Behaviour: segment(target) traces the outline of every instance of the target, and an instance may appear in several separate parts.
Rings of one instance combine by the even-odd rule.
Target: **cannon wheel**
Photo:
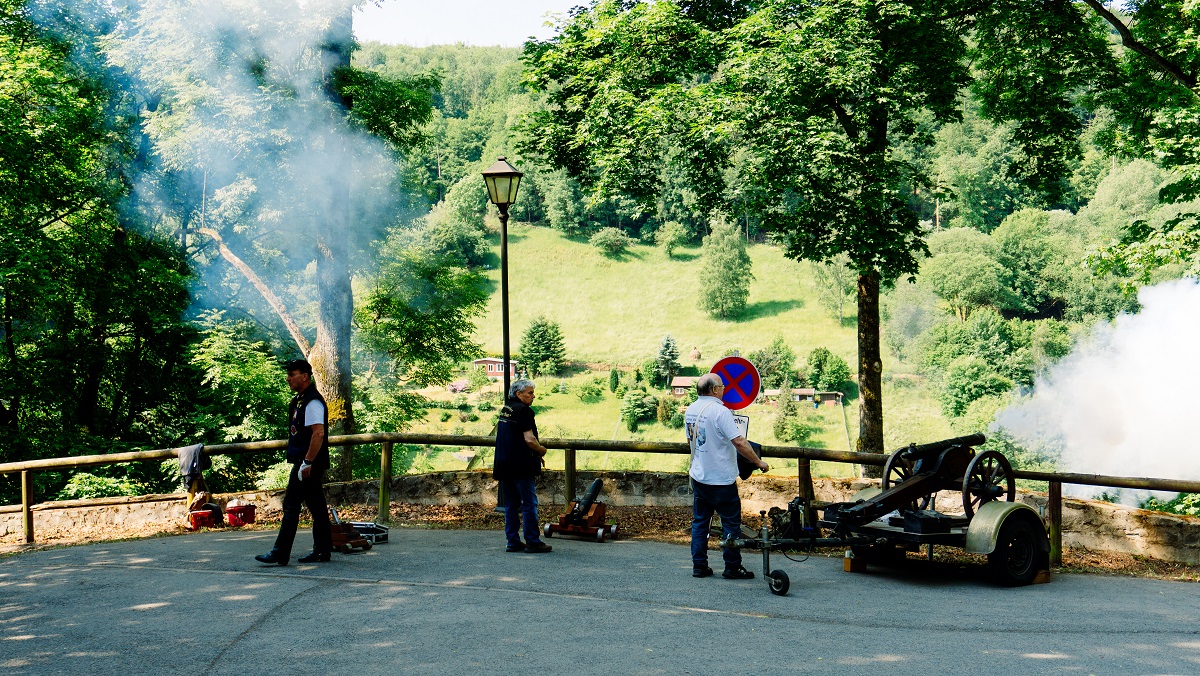
[[[545,523],[543,529],[543,534],[545,538],[550,538],[553,536],[553,532],[551,528],[551,523]]]
[[[985,503],[1002,498],[1009,503],[1015,501],[1015,478],[1010,464],[1003,454],[996,451],[986,451],[973,458],[964,475],[962,489],[964,513],[967,518],[973,517],[976,509]]]
[[[786,595],[790,587],[790,579],[784,571],[777,569],[770,572],[767,577],[769,589],[774,595]]]
[[[911,461],[900,456],[905,449],[900,449],[890,455],[884,467],[881,486],[882,490],[886,491],[893,485],[903,483],[913,476],[912,465]],[[933,501],[933,493],[915,498],[908,508],[913,509],[927,509]]]
[[[604,527],[598,527],[595,532],[595,537],[596,541],[601,543],[605,542],[606,536]]]
[[[618,524],[613,524],[609,530],[609,535],[608,533],[609,538],[613,540],[617,539],[618,535]]]
[[[1049,569],[1048,555],[1042,548],[1047,536],[1039,520],[1034,516],[1017,512],[1004,521],[999,532],[995,550],[988,555],[988,566],[996,581],[1007,586],[1021,586],[1029,584],[1034,580],[1039,570]]]

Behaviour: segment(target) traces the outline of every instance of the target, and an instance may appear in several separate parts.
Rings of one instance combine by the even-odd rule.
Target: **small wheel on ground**
[[[768,584],[770,592],[776,595],[786,595],[790,587],[790,580],[786,573],[781,570],[777,569],[772,571],[768,574]]]
[[[1001,526],[995,549],[988,556],[988,566],[996,581],[1007,586],[1021,586],[1031,584],[1039,570],[1048,568],[1048,538],[1040,522],[1035,516],[1017,513],[1009,516]]]
[[[605,529],[602,527],[596,529],[595,535],[597,542],[603,543],[606,538],[605,533]]]
[[[372,548],[373,544],[369,541],[365,541],[362,547],[364,551],[369,550]]]
[[[550,523],[545,523],[543,529],[543,535],[546,539],[552,537],[553,533]]]
[[[613,524],[610,528],[608,533],[609,538],[615,540],[618,536],[618,524]]]
[[[335,548],[340,552],[345,554],[349,554],[353,549],[348,545],[342,545]]]

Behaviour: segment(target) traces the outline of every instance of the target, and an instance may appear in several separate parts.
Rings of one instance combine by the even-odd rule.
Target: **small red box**
[[[189,511],[189,521],[191,530],[198,530],[203,527],[213,527],[216,522],[214,512],[207,510]]]
[[[238,527],[255,522],[255,505],[246,505],[242,506],[226,507],[227,524],[232,527]]]

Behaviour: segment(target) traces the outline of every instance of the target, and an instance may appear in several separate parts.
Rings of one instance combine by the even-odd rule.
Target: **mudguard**
[[[1041,519],[1036,510],[1026,504],[1018,502],[992,501],[979,507],[969,524],[964,548],[967,553],[990,554],[995,550],[1001,528],[1006,520],[1018,511],[1025,510],[1040,524]],[[1043,550],[1048,552],[1048,538],[1043,543]]]

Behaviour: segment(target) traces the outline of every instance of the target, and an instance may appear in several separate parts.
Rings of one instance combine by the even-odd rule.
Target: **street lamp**
[[[515,202],[519,186],[523,173],[508,163],[505,157],[499,157],[497,161],[482,173],[486,184],[490,201],[498,207],[501,224],[501,274],[503,359],[504,389],[501,398],[507,400],[510,384],[509,296],[508,291],[507,234],[508,210],[510,205]]]

